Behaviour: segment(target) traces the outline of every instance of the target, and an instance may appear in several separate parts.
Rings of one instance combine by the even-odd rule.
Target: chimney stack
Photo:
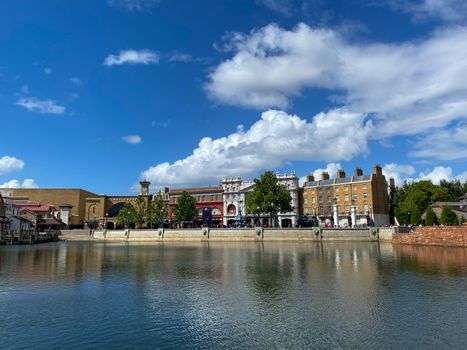
[[[306,182],[311,182],[315,181],[314,178],[314,176],[310,174],[311,175],[307,175],[306,178]]]
[[[337,174],[337,178],[342,179],[340,178],[345,178],[346,175],[344,170],[343,169],[339,169],[341,170],[338,170]]]
[[[382,169],[380,165],[378,164],[377,163],[374,167],[374,173],[379,176],[383,175],[382,174]]]
[[[355,168],[355,176],[363,176],[363,171],[360,167],[356,167],[358,168]]]
[[[329,180],[329,173],[327,172],[322,172],[321,176],[321,180]]]

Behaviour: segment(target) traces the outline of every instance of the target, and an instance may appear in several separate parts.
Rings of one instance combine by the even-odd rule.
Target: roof
[[[60,225],[62,224],[61,221],[58,220],[54,218],[46,218],[48,219],[44,219],[39,222],[38,225]]]
[[[14,218],[24,222],[27,222],[32,223],[32,221],[20,216],[12,216],[12,218]]]
[[[186,192],[190,194],[191,193],[206,193],[217,192],[221,192],[223,191],[223,187],[215,186],[217,187],[209,187],[191,188],[187,188],[173,189],[168,192],[171,194],[176,194]]]
[[[8,223],[10,222],[9,218],[8,218],[5,216],[0,216],[0,222],[4,223]]]

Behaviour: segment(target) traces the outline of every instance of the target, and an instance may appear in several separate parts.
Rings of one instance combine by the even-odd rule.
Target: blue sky
[[[0,142],[0,187],[81,187],[97,193],[130,194],[138,180],[144,177],[152,182],[154,188],[217,184],[222,177],[235,175],[251,178],[265,170],[296,171],[299,176],[328,170],[332,174],[341,166],[350,174],[359,165],[369,173],[375,163],[381,163],[387,176],[394,176],[396,180],[429,178],[436,182],[442,178],[467,180],[467,60],[467,3],[457,0],[378,1],[373,3],[359,0],[235,0],[215,1],[140,0],[32,1],[1,1],[0,6],[0,115],[3,127]]]

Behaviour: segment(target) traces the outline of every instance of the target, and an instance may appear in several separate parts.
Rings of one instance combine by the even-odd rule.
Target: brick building
[[[203,187],[199,188],[189,188],[173,189],[169,191],[169,220],[171,224],[176,223],[176,219],[173,214],[174,207],[182,193],[186,192],[194,198],[196,202],[196,207],[198,210],[198,215],[195,223],[194,224],[199,227],[203,224],[203,211],[206,207],[211,212],[212,220],[212,226],[221,225],[223,221],[223,191],[222,187]]]
[[[330,179],[328,173],[322,172],[320,180],[315,180],[314,175],[307,175],[301,195],[301,203],[300,207],[301,215],[308,215],[317,217],[320,223],[334,226],[345,227],[364,225],[390,225],[388,187],[385,177],[379,165],[375,165],[373,173],[364,176],[362,168],[356,168],[353,176],[346,176],[345,170],[339,170],[335,179]]]

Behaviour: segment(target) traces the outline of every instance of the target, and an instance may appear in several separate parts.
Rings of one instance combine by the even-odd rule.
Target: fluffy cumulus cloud
[[[16,179],[14,179],[1,184],[0,183],[0,188],[39,188],[39,187],[35,182],[33,179],[26,179],[22,182]]]
[[[58,115],[63,114],[67,111],[65,107],[50,99],[45,100],[41,100],[37,98],[33,97],[25,97],[17,100],[16,105],[23,107],[29,111],[44,114],[56,114]]]
[[[298,96],[307,88],[319,88],[329,91],[335,101],[354,113],[371,115],[375,131],[371,139],[386,140],[396,135],[420,135],[424,137],[436,132],[437,137],[444,138],[452,129],[452,123],[465,123],[467,119],[467,85],[463,79],[467,74],[467,27],[457,26],[437,30],[430,36],[421,40],[398,43],[357,43],[348,41],[334,30],[314,29],[305,24],[299,24],[292,30],[286,30],[272,24],[246,34],[233,33],[225,46],[233,55],[213,69],[208,78],[205,88],[210,97],[219,103],[262,109],[273,106],[283,108],[289,105],[291,98]],[[421,158],[436,147],[435,143],[421,140],[412,155]],[[458,159],[466,157],[465,151],[449,153],[436,148],[438,159]],[[464,129],[457,128],[458,139],[454,145],[462,149]]]
[[[138,135],[129,135],[122,137],[122,140],[127,143],[135,145],[136,144],[138,144],[142,142],[142,138]]]
[[[396,186],[402,185],[404,181],[412,181],[412,177],[416,172],[415,168],[410,165],[403,165],[394,163],[390,163],[383,166],[382,171],[388,181],[392,177],[395,181]]]
[[[104,61],[104,65],[109,66],[128,64],[134,65],[141,64],[145,65],[157,63],[159,62],[159,56],[156,52],[149,50],[131,50],[121,50],[118,54],[114,55],[112,54],[106,57]]]
[[[259,170],[278,168],[287,161],[300,160],[330,161],[343,160],[348,160],[359,154],[365,154],[367,150],[367,139],[373,128],[372,123],[368,122],[365,115],[350,112],[344,109],[336,109],[314,116],[311,121],[276,110],[269,110],[261,114],[261,119],[256,122],[246,131],[243,126],[238,126],[237,131],[225,137],[214,139],[207,137],[203,138],[192,154],[185,158],[171,163],[166,162],[158,164],[142,172],[141,178],[146,178],[155,185],[172,185],[179,186],[212,183],[217,183],[223,176],[242,176],[246,177],[257,174]],[[334,127],[339,124],[339,128]]]
[[[21,160],[14,157],[8,156],[4,156],[0,158],[0,175],[2,175],[16,171],[21,171],[24,167],[25,163]]]
[[[161,1],[159,0],[108,0],[107,2],[109,6],[114,7],[121,9],[125,11],[133,12],[140,11],[145,11],[150,9],[155,5]]]
[[[383,165],[383,173],[387,179],[394,178],[397,186],[401,185],[405,182],[409,182],[424,180],[429,180],[435,184],[439,184],[441,180],[454,181],[458,180],[462,182],[467,182],[467,171],[457,175],[454,175],[451,167],[437,166],[427,170],[420,172],[417,177],[415,168],[410,165],[405,165],[393,163]]]

